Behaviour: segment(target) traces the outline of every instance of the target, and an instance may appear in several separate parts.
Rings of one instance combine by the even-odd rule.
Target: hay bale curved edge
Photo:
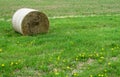
[[[13,16],[12,21],[14,30],[24,35],[32,35],[40,33],[47,33],[49,29],[49,21],[47,16],[43,13],[33,9],[23,8],[21,9],[20,9],[16,12],[15,13]]]

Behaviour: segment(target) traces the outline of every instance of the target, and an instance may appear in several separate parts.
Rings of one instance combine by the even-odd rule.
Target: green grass
[[[6,20],[0,20],[0,77],[119,77],[120,75],[120,65],[119,67],[120,61],[120,20],[120,15],[116,16],[113,14],[119,14],[120,12],[120,8],[119,10],[120,5],[118,0],[94,0],[90,1],[84,0],[77,1],[79,0],[65,0],[67,1],[61,0],[60,2],[57,0],[56,1],[50,0],[46,1],[42,0],[38,0],[38,2],[35,0],[26,0],[22,1],[12,0],[1,0],[0,3],[0,19],[4,18]],[[7,21],[12,15],[15,11],[17,9],[21,7],[28,7],[38,9],[44,11],[49,17],[51,16],[76,15],[88,15],[92,14],[101,15],[103,16],[99,16],[89,17],[91,16],[84,17],[62,18],[53,19],[49,19],[50,23],[50,28],[48,33],[46,34],[41,34],[30,36],[23,36],[13,30],[12,25],[10,21]],[[111,14],[111,16],[106,16],[106,14]]]
[[[120,16],[99,16],[97,17],[88,17],[82,18],[84,17],[75,18],[55,19],[50,19],[50,22],[51,26],[49,32],[49,33],[40,35],[42,34],[31,36],[21,36],[20,34],[13,31],[11,25],[12,27],[11,22],[1,21],[0,32],[1,30],[0,37],[1,35],[0,42],[0,49],[2,49],[0,53],[0,60],[1,76],[35,76],[52,77],[56,76],[57,77],[73,76],[88,77],[93,74],[93,77],[98,77],[99,74],[104,76],[105,77],[119,77],[120,73],[118,72],[120,67],[119,66],[119,60],[120,56],[119,54],[120,40],[119,42],[120,36],[120,28],[119,24]],[[6,66],[2,66],[3,63]],[[14,63],[11,65],[12,61]]]
[[[22,8],[24,7],[38,9],[38,10],[43,12],[47,14],[49,16],[59,16],[68,15],[66,16],[71,15],[83,15],[98,14],[119,14],[120,12],[120,8],[119,10],[120,6],[120,1],[116,0],[46,0],[48,1],[42,0],[24,0],[20,1],[16,0],[0,0],[0,17],[12,17],[12,16],[16,10],[20,9],[18,8]]]

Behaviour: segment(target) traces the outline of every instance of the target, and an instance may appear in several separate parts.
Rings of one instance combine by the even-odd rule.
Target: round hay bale
[[[41,33],[47,33],[49,28],[49,22],[48,18],[44,13],[40,12],[37,10],[27,8],[24,8],[20,9],[14,13],[16,14],[13,15],[12,22],[14,30],[24,35],[31,35]]]

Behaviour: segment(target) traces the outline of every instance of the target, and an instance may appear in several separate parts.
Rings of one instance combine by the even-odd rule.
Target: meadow
[[[116,0],[45,0],[8,0],[0,0],[0,77],[120,77],[120,36],[120,1]],[[48,33],[44,34],[40,34],[29,36],[24,36],[18,33],[13,30],[11,20],[12,16],[16,10],[17,10],[24,7],[36,9],[45,13],[49,18],[50,24],[50,28]],[[69,16],[67,17],[63,18],[59,18],[59,16]],[[52,18],[56,16],[58,18]],[[72,17],[68,17],[70,16],[74,16]],[[95,16],[90,16],[93,15]]]

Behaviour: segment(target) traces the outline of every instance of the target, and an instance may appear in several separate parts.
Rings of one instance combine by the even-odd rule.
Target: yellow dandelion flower
[[[111,65],[110,61],[108,64],[109,65]]]
[[[57,60],[60,60],[60,56],[59,57],[58,55]]]
[[[104,72],[107,72],[107,70],[104,70]]]
[[[19,62],[21,62],[20,58],[18,61]]]
[[[77,76],[76,72],[75,74],[74,72],[74,76]]]
[[[99,58],[104,59],[104,57],[102,56]]]
[[[4,65],[6,64],[1,64],[2,67],[6,66]]]
[[[98,55],[100,54],[96,53],[96,57],[100,56]]]
[[[79,54],[80,58],[82,55],[83,54]]]
[[[78,73],[73,73],[73,76],[78,76]]]
[[[94,55],[90,54],[89,57],[92,57]]]
[[[76,61],[78,61],[78,58],[76,58]]]
[[[104,61],[102,60],[98,60],[99,63],[102,63]]]
[[[67,65],[67,69],[70,69],[69,65],[68,67]]]
[[[84,53],[83,55],[82,53],[81,57],[85,57]]]
[[[98,74],[99,77],[102,75],[100,74]]]
[[[101,53],[100,51],[100,55],[103,55],[102,51]]]
[[[103,73],[102,75],[101,73],[101,77],[104,77]]]
[[[93,75],[90,75],[90,77],[93,77]]]
[[[17,65],[18,63],[19,62],[14,63]]]
[[[115,48],[111,48],[112,52],[114,49]]]
[[[0,52],[2,52],[2,49],[0,49]]]
[[[64,59],[63,62],[66,62]]]
[[[55,75],[59,75],[59,73],[57,69],[56,68],[54,69],[53,70],[55,74]]]
[[[59,75],[59,73],[57,72],[55,72],[55,75]]]
[[[13,65],[15,63],[11,62],[10,65]]]
[[[104,48],[102,48],[102,51],[104,51]]]

